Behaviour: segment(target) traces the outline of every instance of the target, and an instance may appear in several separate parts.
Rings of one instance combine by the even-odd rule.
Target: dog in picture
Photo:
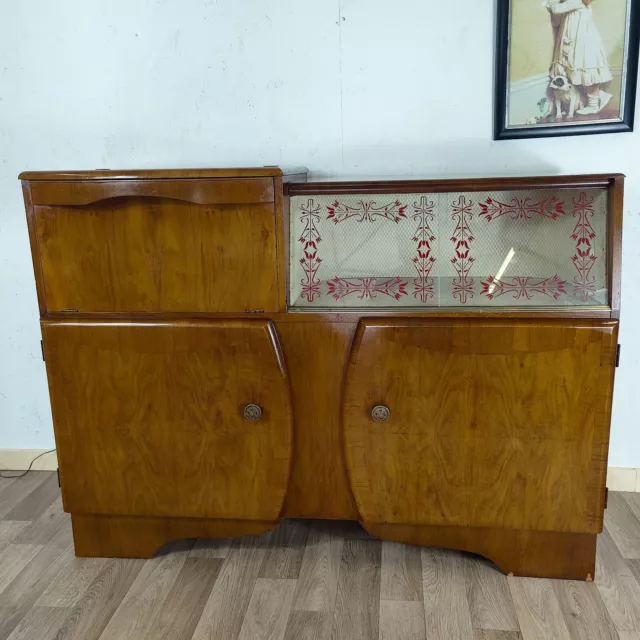
[[[551,78],[548,89],[549,99],[551,104],[549,114],[555,116],[556,120],[561,120],[565,115],[569,119],[573,119],[576,111],[584,107],[585,103],[580,91],[570,82],[566,76],[556,75]],[[566,110],[562,109],[566,106]]]

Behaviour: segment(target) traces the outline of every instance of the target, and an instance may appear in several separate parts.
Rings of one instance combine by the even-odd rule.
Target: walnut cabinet
[[[490,558],[507,574],[592,580],[594,576],[596,535],[602,530],[612,394],[617,354],[623,176],[612,175],[436,181],[306,182],[306,169],[263,168],[155,171],[35,172],[22,174],[65,510],[71,513],[78,556],[150,557],[163,543],[177,538],[251,535],[273,529],[282,518],[357,519],[372,535],[407,543],[472,551]]]

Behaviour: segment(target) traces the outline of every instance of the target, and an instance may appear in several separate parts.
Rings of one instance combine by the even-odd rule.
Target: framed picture
[[[633,131],[638,62],[640,2],[636,0],[497,0],[498,12],[496,58],[496,90],[495,139],[502,139],[621,132]]]

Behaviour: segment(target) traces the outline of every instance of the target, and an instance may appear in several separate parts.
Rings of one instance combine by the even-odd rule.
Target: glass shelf
[[[433,307],[593,307],[608,306],[606,261],[607,189],[601,188],[442,193],[317,195],[291,197],[290,306],[297,309],[340,308],[409,308],[417,310]]]

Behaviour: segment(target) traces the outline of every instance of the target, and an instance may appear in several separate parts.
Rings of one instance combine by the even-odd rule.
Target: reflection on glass
[[[496,277],[496,281],[500,281],[504,273],[509,265],[515,254],[515,249],[511,248],[500,268]],[[488,289],[488,293],[491,294],[495,291],[496,285],[494,281]]]

